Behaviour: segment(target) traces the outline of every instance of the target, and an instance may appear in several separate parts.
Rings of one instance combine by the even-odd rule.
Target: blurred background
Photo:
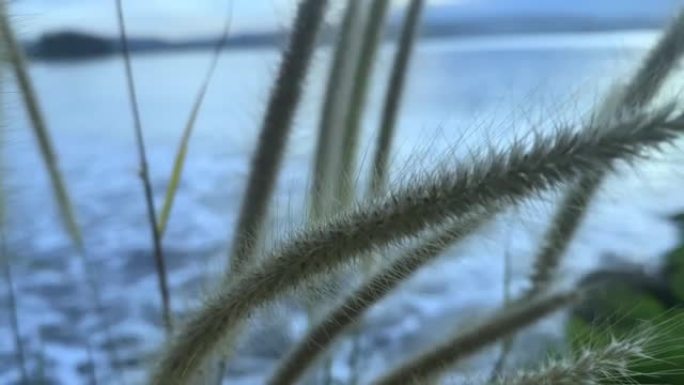
[[[428,0],[399,118],[392,168],[397,178],[428,168],[447,153],[457,160],[490,145],[504,145],[514,137],[581,121],[617,82],[626,81],[669,20],[684,6],[684,0]],[[264,108],[295,9],[295,0],[128,0],[124,7],[156,202],[161,205],[182,130],[227,18],[231,18],[229,37],[199,115],[190,146],[186,168],[164,242],[174,309],[181,315],[199,302],[224,266]],[[145,373],[147,362],[164,339],[144,200],[138,177],[132,116],[129,108],[113,0],[17,0],[9,3],[9,16],[30,58],[30,70],[83,230],[87,251],[99,277],[106,314],[122,358],[115,367],[132,381]],[[62,227],[13,76],[6,69],[3,80],[3,173],[8,205],[7,245],[13,269],[21,329],[31,370],[42,371],[45,384],[87,383],[89,359],[82,345],[82,331],[96,322],[79,308],[84,295],[65,275],[78,257]],[[451,253],[464,253],[468,258],[444,261],[422,272],[371,314],[368,362],[393,362],[438,338],[426,325],[462,323],[502,304],[504,256],[512,259],[514,293],[526,286],[531,257],[548,222],[557,194],[547,194],[506,215]],[[563,276],[569,281],[594,268],[636,263],[657,270],[663,254],[681,241],[671,217],[684,209],[682,152],[673,148],[652,161],[642,162],[608,179],[563,264]],[[298,111],[279,183],[269,233],[275,240],[303,221],[321,104],[343,2],[332,5],[308,79],[305,97]],[[305,328],[304,314],[275,309],[277,322],[260,326],[263,341],[245,345],[228,373],[246,384],[255,383]],[[361,153],[371,155],[397,34],[406,1],[394,1],[387,23],[386,36],[375,66],[370,100],[363,120]],[[5,319],[8,299],[0,297],[0,384],[19,383],[9,326]],[[557,321],[531,333],[528,343],[540,351],[560,334]],[[106,356],[97,349],[94,358],[104,383],[113,383]],[[684,83],[676,73],[661,97],[679,95]],[[102,333],[92,332],[96,347],[105,348]],[[339,367],[335,374],[344,379],[346,369]]]

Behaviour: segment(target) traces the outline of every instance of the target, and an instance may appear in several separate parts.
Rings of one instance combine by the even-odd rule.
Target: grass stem
[[[154,197],[150,178],[142,126],[139,109],[131,61],[125,22],[123,12],[122,0],[116,0],[117,12],[117,18],[124,62],[125,66],[128,95],[133,116],[136,144],[139,160],[139,172],[144,191],[148,219],[153,243],[154,257],[157,273],[159,290],[162,303],[162,316],[167,333],[171,333],[173,328],[169,289],[165,262],[154,201]]]

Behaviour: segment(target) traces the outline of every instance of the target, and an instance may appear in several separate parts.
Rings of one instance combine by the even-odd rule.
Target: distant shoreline
[[[422,28],[421,37],[430,39],[462,37],[491,36],[506,36],[539,34],[627,31],[632,30],[657,29],[662,28],[662,22],[654,20],[619,19],[607,20],[576,17],[532,18],[467,19],[448,23],[434,23],[426,25]],[[89,59],[119,54],[122,46],[117,38],[100,36],[78,31],[57,31],[45,34],[38,39],[25,44],[28,55],[32,60],[45,61],[68,61]],[[132,54],[143,53],[193,51],[215,49],[219,42],[219,37],[202,38],[176,41],[148,38],[133,37],[129,39],[129,47]],[[223,49],[246,49],[282,47],[286,40],[286,34],[274,32],[236,34],[229,37]],[[335,28],[329,27],[322,32],[321,44],[326,45],[333,43],[335,39]],[[389,40],[396,38],[398,27],[390,24],[385,37]]]

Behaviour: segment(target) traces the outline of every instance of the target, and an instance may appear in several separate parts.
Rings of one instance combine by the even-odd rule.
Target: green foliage
[[[616,279],[609,280],[591,293],[583,304],[579,305],[567,326],[567,336],[573,351],[577,352],[590,347],[604,347],[616,339],[625,339],[651,324],[656,331],[649,342],[650,360],[640,360],[630,365],[631,379],[637,383],[649,384],[679,385],[684,384],[684,350],[684,311],[681,307],[669,308],[668,299],[658,292],[646,289],[638,282],[628,279]]]
[[[173,168],[158,221],[158,230],[160,237],[164,236],[184,169],[191,137],[194,131],[196,121],[203,103],[205,96],[219,60],[220,54],[227,40],[231,22],[231,14],[229,14],[226,20],[221,38],[215,49],[203,81],[196,96],[187,121],[184,128],[173,163]]]
[[[674,295],[680,300],[684,302],[684,245],[681,245],[673,250],[665,257],[667,282]]]

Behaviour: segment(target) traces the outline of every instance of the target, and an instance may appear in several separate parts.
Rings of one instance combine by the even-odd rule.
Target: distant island
[[[460,36],[535,33],[583,32],[654,28],[661,28],[664,22],[658,19],[616,18],[607,19],[587,17],[544,17],[467,18],[446,22],[426,22],[421,31],[421,38],[440,38]],[[44,34],[36,40],[26,43],[26,49],[30,58],[37,60],[75,60],[116,54],[121,51],[121,43],[117,37],[105,37],[79,31],[56,31]],[[128,42],[131,53],[211,49],[217,46],[220,37],[199,38],[175,41],[149,38],[131,37]],[[266,47],[281,47],[287,38],[284,34],[276,32],[263,32],[261,33],[242,33],[230,35],[225,45],[225,49],[242,49]],[[321,40],[322,44],[329,44],[335,40],[335,28],[330,25],[323,29]],[[397,22],[391,22],[386,35],[387,40],[395,38],[399,28]]]
[[[35,41],[26,43],[26,52],[31,59],[44,60],[76,60],[116,54],[122,51],[121,43],[118,38],[99,36],[84,32],[76,31],[59,31],[44,34]],[[218,45],[220,38],[216,37],[200,39],[192,39],[181,41],[169,41],[161,39],[132,37],[128,41],[129,50],[132,54],[150,52],[211,49]],[[247,34],[232,36],[226,43],[225,48],[251,48],[276,46],[284,41],[285,35],[274,33],[262,33],[258,34]]]

